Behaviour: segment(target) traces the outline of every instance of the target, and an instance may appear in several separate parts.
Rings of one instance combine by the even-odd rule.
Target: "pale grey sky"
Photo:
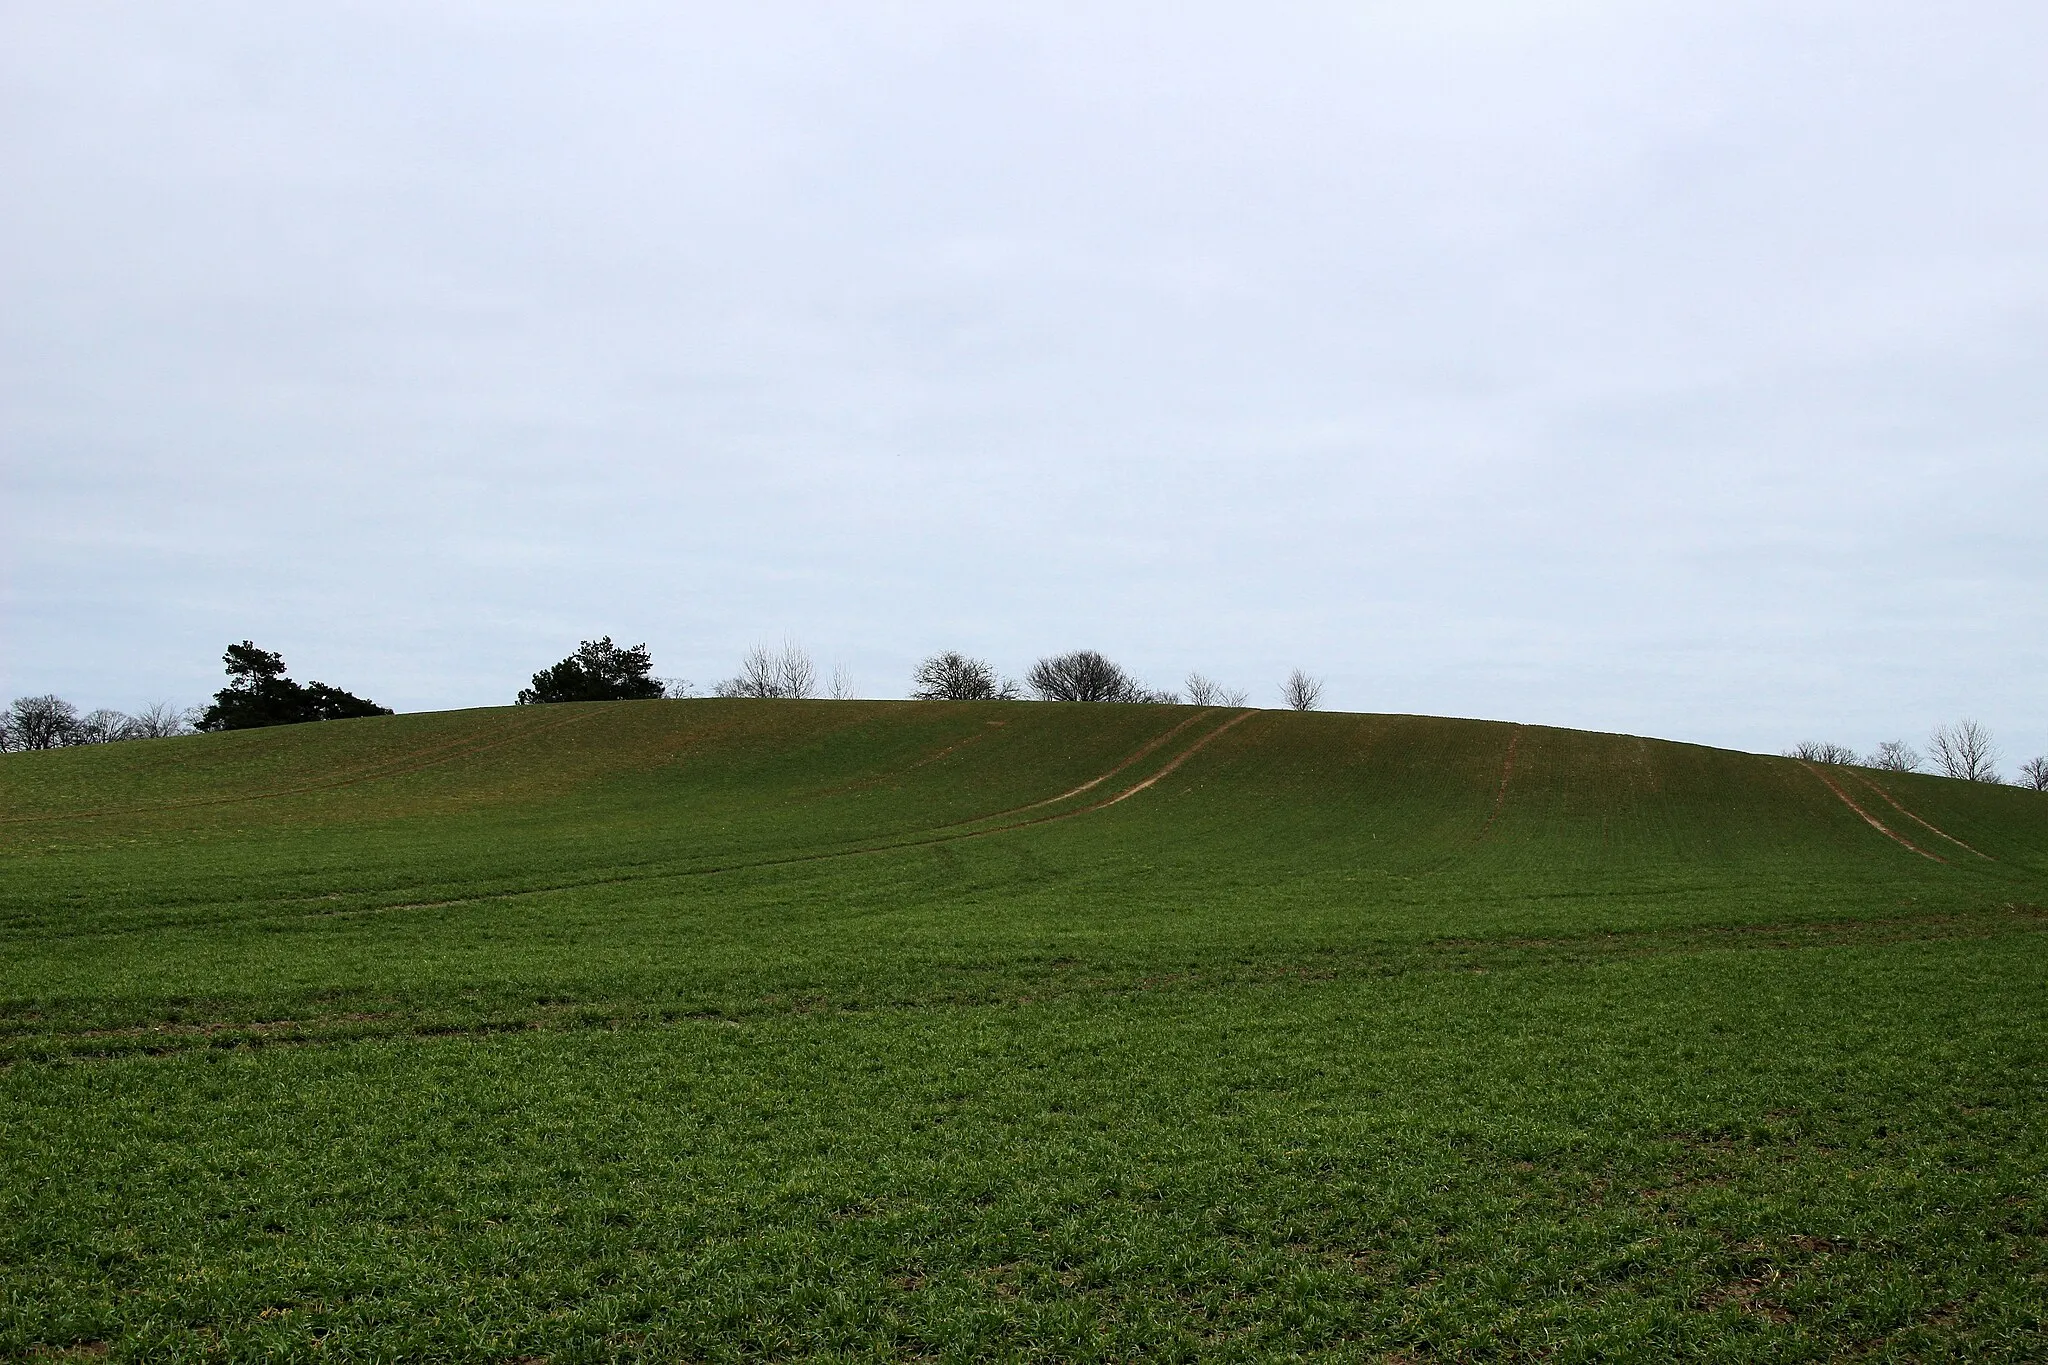
[[[89,3],[0,3],[0,434],[6,462],[4,688],[124,707],[211,693],[225,644],[249,636],[312,676],[408,710],[498,703],[586,636],[650,643],[660,672],[709,684],[753,644],[798,640],[870,695],[901,695],[923,653],[960,647],[1015,673],[1054,649],[1100,647],[1158,686],[1197,667],[1270,703],[1290,666],[1325,674],[1334,707],[1501,717],[1774,750],[1812,736],[1863,747],[1969,714],[1992,726],[2013,761],[2048,749],[2048,80],[2048,5],[2011,3],[948,4]]]

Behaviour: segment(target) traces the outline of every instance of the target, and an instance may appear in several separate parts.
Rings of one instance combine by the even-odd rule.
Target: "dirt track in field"
[[[1934,825],[1905,806],[1887,789],[1866,773],[1858,772],[1855,777],[1872,789],[1895,809],[1924,828],[1948,842],[1989,861],[1997,861],[1986,854]]]
[[[1056,823],[1100,811],[1135,796],[1159,782],[1224,733],[1257,713],[1245,708],[1210,730],[1164,764],[1158,771],[1111,796],[1077,808],[983,828],[963,828],[1066,801],[1098,787],[1160,749],[1192,725],[1214,714],[1209,710],[1199,711],[1139,748],[1106,772],[1064,793],[1031,804],[934,827],[878,843],[720,865],[599,878],[468,897],[319,912],[314,917],[353,916],[497,901],[590,887],[718,875],[742,871],[761,870],[942,845]]]
[[[1923,857],[1946,864],[1947,859],[1919,847],[1903,836],[1885,825],[1856,802],[1847,791],[1813,763],[1801,760],[1802,764],[1829,788],[1839,799],[1873,828],[1893,841]]]
[[[1503,809],[1514,766],[1522,731],[1521,724],[1513,724],[1510,729],[1510,735],[1493,803],[1488,816],[1478,836],[1482,840],[1488,838]]]

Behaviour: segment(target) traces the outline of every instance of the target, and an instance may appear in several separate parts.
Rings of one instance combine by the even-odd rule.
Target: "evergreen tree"
[[[601,701],[661,698],[664,690],[661,681],[650,676],[652,658],[645,643],[626,648],[617,647],[608,635],[597,641],[582,641],[574,654],[532,676],[532,686],[519,692],[518,701],[521,705],[582,701]]]
[[[390,714],[390,709],[318,681],[303,686],[286,676],[286,665],[280,654],[260,649],[248,640],[229,647],[223,657],[231,682],[215,696],[196,724],[199,730],[218,731]]]

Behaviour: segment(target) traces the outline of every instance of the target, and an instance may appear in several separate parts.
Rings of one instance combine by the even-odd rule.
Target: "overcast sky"
[[[714,683],[750,644],[798,641],[870,696],[901,696],[922,654],[959,647],[1018,675],[1043,652],[1094,646],[1161,687],[1196,667],[1271,704],[1290,666],[1325,675],[1334,708],[1486,716],[1774,750],[1811,736],[1863,747],[1969,714],[1991,726],[2013,764],[2048,745],[2048,5],[1999,2],[1080,4],[25,3],[0,3],[0,372],[7,695],[54,690],[84,706],[200,701],[220,684],[220,650],[247,636],[313,677],[407,710],[497,704],[584,637],[651,644],[658,673]]]

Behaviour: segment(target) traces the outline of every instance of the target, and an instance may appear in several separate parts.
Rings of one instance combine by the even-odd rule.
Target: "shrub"
[[[1805,761],[1838,765],[1855,764],[1859,762],[1858,755],[1846,746],[1823,741],[1806,741],[1796,745],[1788,752],[1788,756]]]

